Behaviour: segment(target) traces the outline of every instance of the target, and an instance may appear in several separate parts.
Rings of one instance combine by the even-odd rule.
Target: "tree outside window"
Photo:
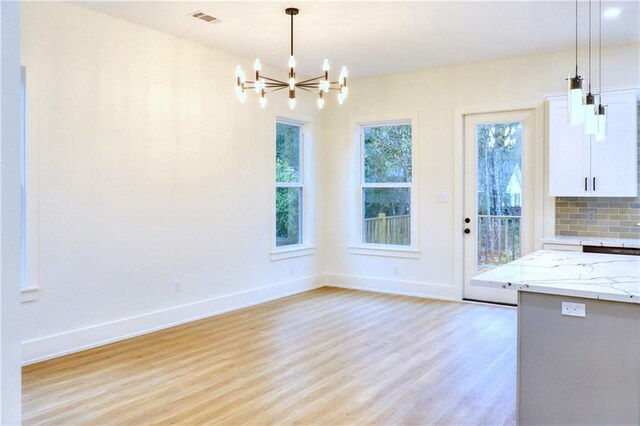
[[[362,166],[361,185],[363,205],[363,233],[362,238],[364,243],[409,246],[411,242],[411,193],[412,171],[412,128],[410,124],[388,124],[383,125],[361,127],[362,153]]]

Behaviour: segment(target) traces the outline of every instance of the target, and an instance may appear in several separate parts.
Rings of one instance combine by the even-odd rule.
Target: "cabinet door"
[[[634,197],[638,195],[638,147],[637,98],[636,91],[631,92],[603,93],[602,102],[606,107],[607,123],[607,132],[605,140],[600,142],[593,139],[591,147],[592,151],[591,170],[593,184],[595,179],[595,185],[592,189],[592,196],[603,196]]]
[[[590,138],[584,135],[582,126],[575,126],[568,123],[567,116],[567,104],[566,97],[549,100],[549,192],[551,196],[586,196],[590,194],[591,187],[590,170]]]

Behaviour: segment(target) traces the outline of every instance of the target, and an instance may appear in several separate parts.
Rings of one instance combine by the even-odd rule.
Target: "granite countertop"
[[[640,256],[575,252],[567,251],[539,250],[524,257],[481,274],[471,279],[473,285],[533,292],[589,298],[640,304]]]
[[[640,248],[640,236],[638,239],[622,238],[607,238],[591,237],[569,236],[559,236],[555,235],[546,237],[541,240],[544,243],[566,244],[570,245],[591,246],[625,247],[626,248]]]

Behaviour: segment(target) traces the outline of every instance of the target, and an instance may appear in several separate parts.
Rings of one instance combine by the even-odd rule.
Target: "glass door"
[[[464,299],[513,304],[517,301],[516,291],[470,286],[469,279],[488,270],[515,260],[530,250],[532,241],[531,222],[529,212],[533,208],[531,182],[527,175],[533,168],[529,145],[532,140],[533,114],[529,111],[472,115],[465,117],[465,205],[464,242],[465,270]]]

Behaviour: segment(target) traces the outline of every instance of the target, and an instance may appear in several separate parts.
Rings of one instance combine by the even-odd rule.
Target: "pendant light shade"
[[[588,93],[584,107],[584,131],[586,134],[593,135],[597,132],[597,121],[595,99],[594,94]]]
[[[605,107],[601,103],[598,107],[597,122],[596,141],[604,141],[606,137],[607,127],[607,123],[605,111]]]
[[[568,105],[567,109],[568,113],[568,120],[570,124],[575,125],[583,124],[584,118],[583,96],[582,85],[582,77],[576,74],[573,78],[568,78],[568,93],[567,97],[568,101]]]

